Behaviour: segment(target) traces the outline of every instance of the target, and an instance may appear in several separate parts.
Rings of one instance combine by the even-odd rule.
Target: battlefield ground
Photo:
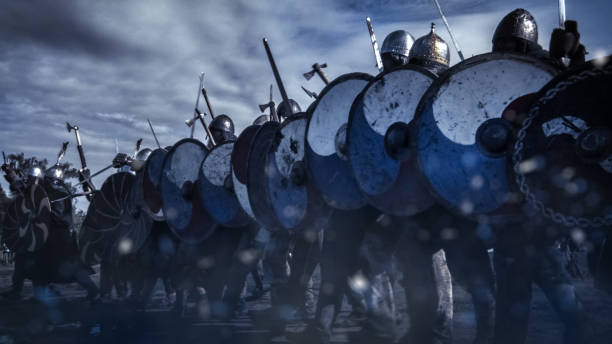
[[[137,309],[120,302],[91,304],[85,301],[85,292],[75,284],[54,285],[56,296],[48,298],[45,304],[35,301],[32,297],[32,287],[28,280],[24,289],[24,299],[19,301],[0,299],[0,344],[15,343],[128,343],[132,344],[141,343],[234,343],[249,344],[272,343],[312,343],[312,338],[299,333],[306,327],[304,322],[291,323],[283,336],[273,335],[266,328],[266,317],[250,316],[267,307],[269,303],[268,292],[259,300],[247,303],[248,311],[231,321],[206,320],[206,305],[188,301],[186,311],[182,317],[171,311],[171,306],[163,291],[162,285],[159,281],[152,300],[146,309]],[[612,342],[612,297],[592,287],[592,281],[588,276],[582,280],[576,280],[577,291],[585,307],[591,339],[588,343],[601,344]],[[563,329],[556,315],[539,289],[534,287],[528,344],[560,344]],[[475,333],[474,313],[468,294],[458,286],[454,285],[454,344],[469,344]],[[333,343],[388,343],[388,339],[375,335],[358,325],[347,317],[350,310],[346,303],[334,330]],[[398,285],[398,310],[402,314],[399,325],[400,331],[406,331],[410,321],[405,313],[406,306],[402,296],[403,292]],[[7,290],[10,286],[12,267],[0,264],[0,291]],[[98,282],[99,274],[94,274],[94,282]],[[252,283],[247,283],[248,290]]]

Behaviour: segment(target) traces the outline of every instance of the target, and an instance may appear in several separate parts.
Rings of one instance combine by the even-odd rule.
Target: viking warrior
[[[521,224],[521,228],[498,228],[494,259],[497,282],[496,322],[495,331],[496,343],[522,343],[526,340],[530,305],[532,284],[538,284],[559,315],[565,326],[564,343],[582,343],[581,322],[581,306],[565,265],[562,253],[557,247],[556,242],[560,237],[560,230],[539,217],[526,215],[527,222]],[[562,64],[538,45],[538,29],[534,17],[525,9],[516,9],[504,17],[498,25],[492,40],[494,52],[506,52],[529,55],[552,63],[562,69]],[[561,54],[573,57],[575,65],[581,58],[579,52],[572,50]],[[560,44],[551,42],[551,47]],[[553,32],[553,41],[557,38]],[[584,51],[583,47],[578,49]]]
[[[15,270],[13,278],[13,285],[10,295],[17,298],[21,292],[25,278],[31,279],[37,293],[42,292],[49,283],[63,283],[78,282],[88,293],[88,300],[94,300],[98,295],[98,289],[89,276],[93,272],[84,265],[79,258],[75,233],[71,232],[72,220],[72,206],[70,198],[51,203],[51,210],[49,223],[44,224],[48,227],[48,237],[41,248],[33,252],[18,253],[15,260]],[[42,185],[47,195],[52,199],[56,199],[70,195],[70,191],[63,181],[64,171],[59,162],[43,173],[43,168],[33,161],[26,171],[26,181],[25,185],[13,178],[18,174],[8,172],[8,178],[12,180],[12,185],[18,184],[27,188],[21,190],[22,193],[35,184]]]

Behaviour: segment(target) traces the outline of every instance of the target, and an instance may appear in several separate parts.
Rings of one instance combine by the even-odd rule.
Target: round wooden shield
[[[255,218],[248,195],[247,185],[248,163],[251,150],[255,136],[261,126],[259,125],[251,125],[243,130],[234,145],[231,157],[231,169],[234,192],[238,201],[245,213],[253,219]]]
[[[215,228],[215,223],[210,216],[204,209],[201,203],[199,193],[198,180],[200,165],[208,153],[208,148],[201,142],[194,139],[182,139],[175,144],[167,154],[164,160],[160,182],[160,187],[162,199],[162,209],[169,226],[181,240],[191,243],[198,243],[211,235]]]
[[[267,179],[267,199],[272,205],[273,214],[268,215],[275,217],[284,229],[294,231],[300,231],[305,229],[322,228],[326,222],[330,209],[325,203],[313,183],[307,176],[305,160],[305,135],[307,123],[307,117],[305,113],[300,113],[292,116],[283,122],[279,129],[267,155],[265,168]]]
[[[165,221],[162,209],[162,202],[160,190],[160,182],[162,171],[163,163],[167,150],[160,148],[154,150],[147,159],[144,168],[142,181],[144,201],[150,214],[155,221]]]
[[[254,215],[257,222],[270,231],[284,230],[278,219],[274,215],[274,209],[267,195],[267,172],[266,168],[268,154],[276,137],[276,133],[279,127],[279,123],[275,122],[267,122],[260,127],[253,139],[251,151],[249,155],[247,177],[247,190],[250,204]]]
[[[143,204],[142,197],[136,188],[137,180],[135,176],[126,172],[118,172],[108,177],[100,189],[96,191],[91,201],[84,221],[79,234],[79,243],[81,251],[81,259],[87,264],[96,264],[102,261],[118,262],[120,257],[138,251],[149,235],[152,224],[152,219],[142,208]]]
[[[215,146],[206,156],[201,165],[199,175],[199,192],[203,206],[215,222],[228,227],[238,227],[246,225],[250,220],[248,216],[243,210],[235,194],[231,185],[231,166],[230,162],[233,149],[235,143],[230,141]]]
[[[523,55],[489,53],[470,58],[452,67],[433,83],[421,100],[416,115],[418,133],[417,142],[419,164],[431,190],[444,205],[467,215],[491,214],[496,211],[503,212],[503,207],[517,201],[516,194],[512,192],[507,173],[506,155],[512,143],[512,123],[502,118],[502,114],[508,105],[520,96],[537,91],[553,78],[556,71],[552,66],[531,57]]]
[[[351,106],[356,97],[373,78],[370,74],[359,73],[351,73],[339,77],[324,88],[315,102],[309,109],[309,117],[306,134],[306,145],[305,152],[309,176],[327,203],[334,208],[348,210],[362,208],[366,202],[348,165],[346,135],[348,118]]]
[[[429,208],[434,203],[434,198],[428,190],[426,184],[417,166],[416,140],[414,138],[413,121],[418,102],[436,77],[433,73],[417,66],[409,65],[377,76],[358,97],[352,106],[348,126],[348,153],[350,166],[360,189],[367,199],[368,203],[387,214],[399,216],[409,216]]]
[[[49,237],[51,214],[51,208],[49,199],[47,194],[42,186],[38,184],[34,184],[25,189],[24,194],[18,195],[8,207],[3,223],[2,240],[7,246],[11,250],[18,253],[29,252],[34,252],[43,247]]]
[[[516,176],[516,180],[528,203],[534,206],[545,216],[560,224],[570,227],[592,228],[612,225],[612,131],[612,63],[596,60],[581,67],[573,69],[559,75],[544,87],[537,95],[537,100],[530,108],[519,132],[512,156],[512,162]]]

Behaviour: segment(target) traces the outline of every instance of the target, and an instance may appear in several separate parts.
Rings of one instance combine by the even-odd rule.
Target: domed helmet
[[[146,161],[152,152],[153,151],[149,148],[143,148],[138,151],[135,156],[135,160],[137,160]]]
[[[235,139],[234,132],[234,124],[230,117],[224,114],[222,114],[215,117],[209,125],[210,130],[216,143],[219,144],[229,140]]]
[[[57,164],[56,164],[46,169],[45,174],[45,178],[49,178],[52,182],[57,181],[62,181],[64,178],[64,170],[61,165]]]
[[[426,35],[421,37],[415,41],[410,51],[410,63],[421,66],[437,74],[439,74],[448,68],[450,63],[450,52],[447,43],[439,36],[435,32],[435,24],[432,22],[430,32]]]
[[[292,99],[288,99],[289,104],[288,106],[284,100],[277,106],[277,114],[279,118],[287,118],[294,114],[301,112],[301,109],[299,105],[296,101]]]
[[[408,32],[404,30],[399,30],[392,32],[386,36],[383,42],[381,50],[381,57],[383,61],[384,70],[394,69],[393,68],[407,64],[409,59],[409,53],[415,41],[413,36]]]
[[[43,173],[42,169],[37,160],[31,159],[30,162],[25,170],[25,175],[28,180],[28,181],[33,182],[38,179],[42,177],[43,177]]]
[[[530,45],[537,45],[538,39],[538,31],[537,24],[531,13],[524,9],[519,8],[509,13],[501,20],[496,29],[492,40],[494,52],[524,52],[528,50]]]
[[[253,121],[253,125],[262,125],[267,122],[270,121],[270,116],[265,114],[259,116]]]

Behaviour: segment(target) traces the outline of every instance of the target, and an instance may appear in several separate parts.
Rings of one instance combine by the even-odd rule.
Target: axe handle
[[[208,109],[210,113],[212,119],[216,118],[215,117],[212,109],[211,104],[207,95],[206,89],[202,88],[202,93],[205,99],[207,106]]]
[[[270,115],[271,119],[275,121],[276,122],[280,123],[280,119],[276,111],[274,102],[272,101],[270,104]]]
[[[289,99],[287,95],[274,59],[266,38],[264,38],[263,41],[264,46],[274,75],[275,79],[283,100],[286,104],[289,104]]]
[[[85,158],[84,151],[82,145],[78,145],[77,148],[79,155],[80,160],[82,168],[85,169],[87,168],[86,160]]]
[[[216,146],[216,143],[212,135],[212,133],[206,123],[203,117],[204,117],[202,113],[196,108],[195,110],[201,123],[205,130],[213,147]]]
[[[318,75],[326,85],[329,85],[330,81],[329,80],[325,74],[321,69],[322,68],[318,67],[314,69]]]

